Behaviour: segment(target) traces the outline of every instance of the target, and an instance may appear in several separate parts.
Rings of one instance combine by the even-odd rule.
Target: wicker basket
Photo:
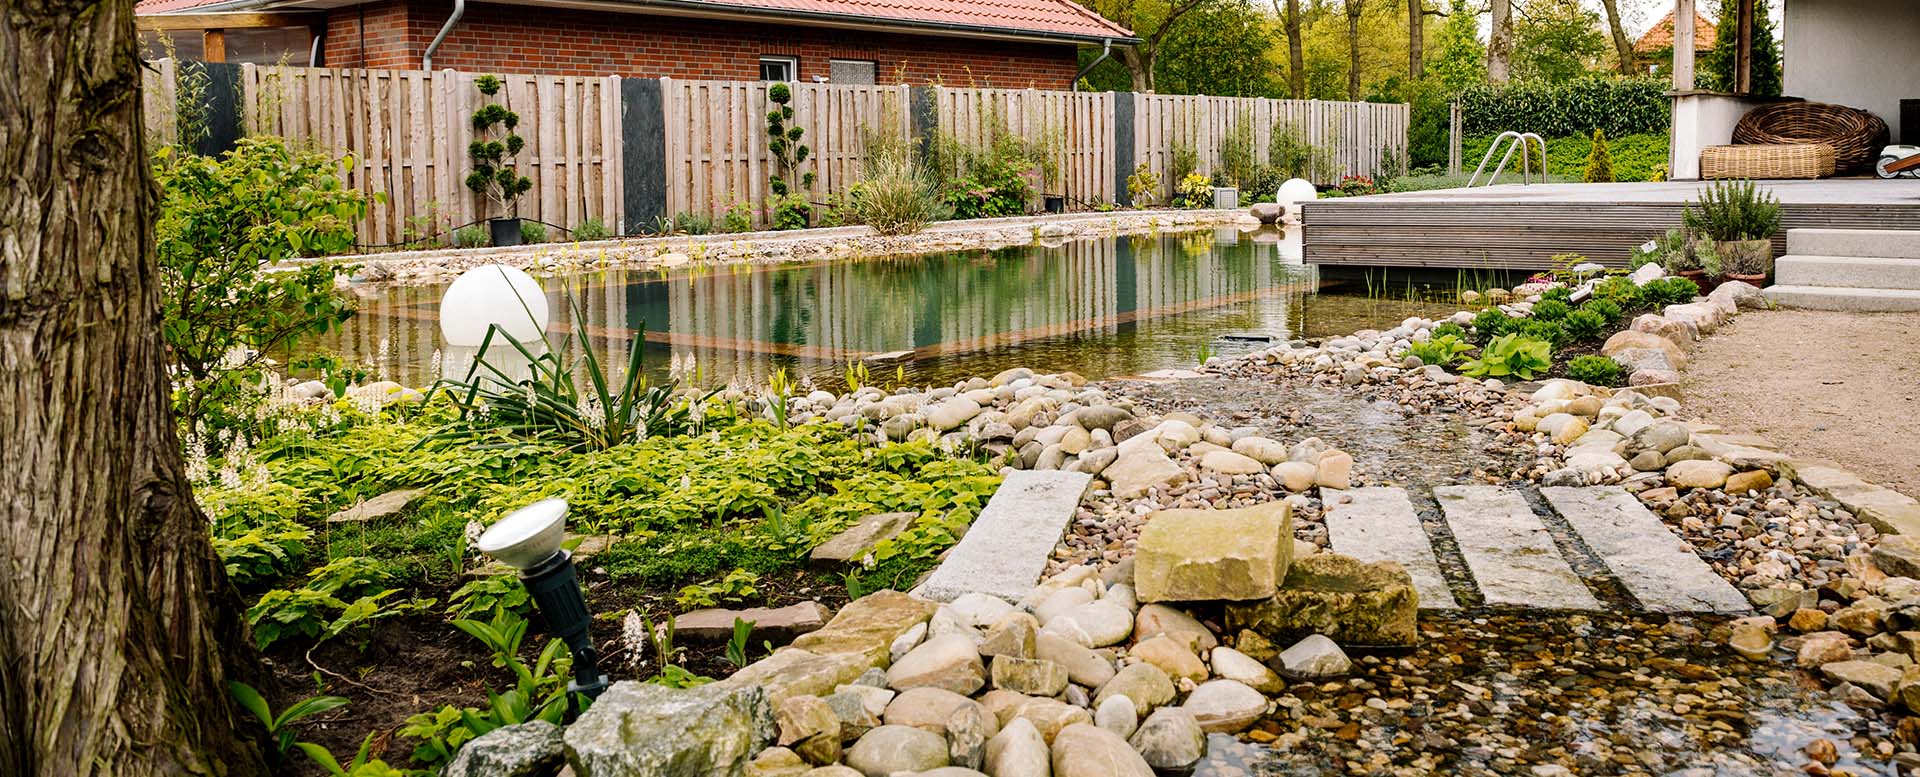
[[[1737,179],[1812,179],[1832,176],[1836,170],[1836,153],[1832,147],[1823,143],[1782,145],[1744,145],[1714,146],[1703,149],[1700,160],[1700,177],[1706,180]]]
[[[1749,112],[1740,119],[1732,134],[1733,143],[1744,145],[1770,145],[1824,143],[1832,148],[1837,170],[1848,171],[1863,168],[1876,158],[1881,148],[1888,142],[1889,130],[1885,122],[1867,111],[1831,104],[1808,102],[1784,102],[1764,105]]]

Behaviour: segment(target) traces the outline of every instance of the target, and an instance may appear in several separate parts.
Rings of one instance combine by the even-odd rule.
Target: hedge
[[[1670,99],[1664,95],[1668,83],[1660,79],[1589,76],[1562,83],[1518,82],[1503,86],[1479,85],[1467,88],[1460,95],[1466,136],[1496,135],[1505,131],[1533,132],[1548,138],[1588,136],[1596,129],[1604,130],[1609,138],[1669,131],[1671,106]]]
[[[1623,182],[1656,180],[1668,161],[1669,138],[1667,134],[1640,133],[1616,137],[1609,132],[1607,141],[1612,160],[1614,180]],[[1592,144],[1590,135],[1547,138],[1548,170],[1557,177],[1564,176],[1573,181],[1581,181]],[[1484,136],[1463,138],[1463,166],[1469,171],[1479,163],[1494,136]],[[1519,159],[1517,151],[1502,176],[1502,181],[1517,180]],[[1489,171],[1498,161],[1497,157],[1488,162]]]

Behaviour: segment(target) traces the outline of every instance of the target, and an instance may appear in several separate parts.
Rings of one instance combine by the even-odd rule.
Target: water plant
[[[1462,364],[1461,373],[1470,377],[1515,378],[1528,381],[1551,368],[1551,346],[1547,341],[1510,332],[1494,338],[1483,348],[1480,358]]]
[[[1567,368],[1567,376],[1571,379],[1598,386],[1610,387],[1619,385],[1623,371],[1621,365],[1610,357],[1597,355],[1584,355],[1569,361]]]

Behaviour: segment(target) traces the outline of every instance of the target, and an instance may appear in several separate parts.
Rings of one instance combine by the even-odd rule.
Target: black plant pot
[[[514,217],[508,218],[493,218],[488,220],[488,224],[491,238],[491,244],[496,247],[504,247],[517,246],[522,243],[521,219]]]
[[[1044,195],[1044,211],[1051,214],[1057,214],[1064,213],[1066,204],[1064,195]]]

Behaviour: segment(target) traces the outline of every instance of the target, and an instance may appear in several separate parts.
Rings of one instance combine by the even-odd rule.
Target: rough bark
[[[1617,58],[1617,70],[1624,75],[1633,75],[1635,71],[1634,54],[1632,44],[1625,31],[1619,9],[1618,0],[1602,0]]]
[[[1348,99],[1352,101],[1360,101],[1361,76],[1359,24],[1364,11],[1364,0],[1346,0],[1345,9],[1348,25],[1347,33],[1349,50]]]
[[[1504,84],[1510,81],[1510,63],[1512,51],[1512,0],[1491,0],[1491,25],[1487,55],[1487,71],[1489,81],[1496,84]]]
[[[264,773],[256,750],[240,741],[225,686],[228,644],[246,650],[238,602],[209,543],[207,523],[190,496],[173,423],[159,327],[152,225],[156,198],[144,148],[132,0],[0,0],[0,126],[0,359],[0,664],[0,774],[40,777],[144,775],[250,775]]]
[[[1139,93],[1152,92],[1154,88],[1153,79],[1153,68],[1154,60],[1153,51],[1142,46],[1126,47],[1119,50],[1120,58],[1123,64],[1128,68],[1132,83],[1132,91]]]
[[[1280,7],[1280,0],[1273,0],[1277,14],[1281,15],[1285,32],[1288,42],[1289,58],[1288,79],[1289,97],[1293,99],[1306,99],[1304,56],[1303,45],[1301,34],[1301,19],[1299,0],[1286,0],[1284,10]]]
[[[1424,0],[1407,0],[1408,20],[1408,82],[1416,82],[1422,77],[1424,70]]]

